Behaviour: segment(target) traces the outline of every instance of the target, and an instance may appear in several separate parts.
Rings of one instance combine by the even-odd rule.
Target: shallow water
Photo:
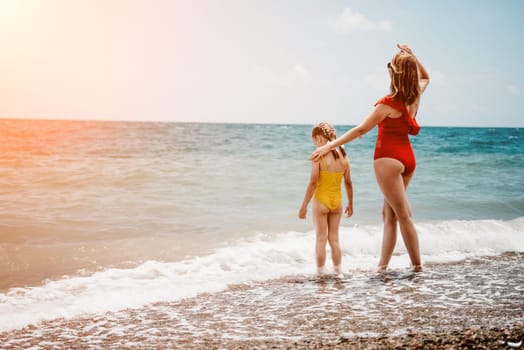
[[[297,214],[309,176],[310,163],[307,158],[313,148],[309,135],[311,125],[269,125],[0,120],[0,171],[0,330],[19,328],[44,320],[141,307],[156,302],[173,302],[207,292],[217,292],[232,284],[277,279],[286,276],[304,276],[314,272],[312,220],[298,221]],[[521,128],[423,128],[420,135],[412,140],[418,163],[416,173],[408,192],[420,238],[423,263],[428,264],[460,263],[464,259],[524,251],[524,147]],[[354,217],[342,220],[340,233],[344,272],[373,271],[378,258],[382,231],[380,213],[382,199],[372,173],[374,131],[346,147],[350,156],[354,189]],[[391,265],[395,269],[410,266],[405,250],[399,239]],[[339,134],[350,127],[338,126]]]
[[[67,319],[57,319],[10,332],[0,333],[0,343],[7,347],[27,347],[38,344],[49,347],[74,345],[79,347],[138,348],[145,344],[158,348],[182,347],[191,348],[206,346],[231,348],[240,343],[271,340],[273,344],[290,345],[298,341],[316,340],[325,344],[336,343],[345,338],[460,331],[467,328],[481,327],[488,328],[521,327],[524,323],[524,262],[521,254],[508,253],[500,256],[468,259],[460,263],[429,265],[424,272],[415,274],[403,269],[395,269],[384,274],[356,271],[341,278],[305,276],[292,276],[262,282],[233,285],[221,292],[204,294],[172,303],[157,303],[141,308]]]

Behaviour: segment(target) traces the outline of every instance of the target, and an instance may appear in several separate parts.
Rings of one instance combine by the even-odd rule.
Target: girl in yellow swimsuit
[[[318,274],[323,274],[326,257],[326,244],[329,240],[335,275],[341,275],[341,251],[338,236],[339,226],[342,214],[342,200],[341,181],[343,177],[348,203],[344,211],[347,217],[351,216],[353,212],[352,202],[353,198],[349,161],[345,151],[343,147],[337,147],[327,154],[318,161],[313,161],[310,178],[299,214],[299,219],[305,219],[309,202],[313,199],[313,217],[316,233],[316,258],[317,270]],[[312,128],[312,139],[315,146],[319,147],[337,138],[335,129],[327,123],[319,123]]]

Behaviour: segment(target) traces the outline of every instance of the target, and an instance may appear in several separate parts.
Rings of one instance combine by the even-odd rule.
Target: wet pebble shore
[[[400,336],[360,337],[349,338],[341,337],[338,341],[327,343],[317,339],[308,339],[294,343],[270,341],[259,341],[230,344],[224,348],[231,349],[346,349],[366,349],[370,350],[403,349],[425,349],[429,350],[446,349],[523,349],[524,329],[521,325],[512,329],[486,329],[482,328],[476,329],[467,329],[459,331],[428,334],[408,334]],[[221,346],[210,340],[207,345],[211,348],[219,348]]]
[[[0,334],[0,348],[77,349],[308,349],[524,349],[524,260],[520,254],[506,254],[502,256],[473,259],[451,264],[428,265],[423,273],[414,274],[406,271],[393,271],[380,275],[367,271],[353,271],[342,278],[306,276],[295,276],[274,280],[234,285],[221,292],[204,294],[180,301],[151,304],[138,309],[129,309],[97,315],[88,315],[71,319],[57,319]]]

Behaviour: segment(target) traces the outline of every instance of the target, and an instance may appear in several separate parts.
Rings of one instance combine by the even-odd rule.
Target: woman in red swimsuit
[[[426,70],[413,53],[411,48],[407,45],[398,45],[399,50],[388,64],[388,69],[391,79],[390,94],[382,98],[375,104],[375,108],[361,124],[353,128],[337,139],[315,150],[310,158],[315,161],[334,148],[349,142],[363,135],[378,125],[378,133],[374,156],[374,170],[378,184],[384,196],[383,216],[384,224],[382,248],[378,268],[378,272],[384,272],[387,268],[395,246],[397,237],[397,222],[415,272],[422,271],[418,237],[411,215],[411,209],[406,194],[406,190],[415,170],[415,157],[407,134],[417,134],[419,129],[415,119],[419,107],[420,97],[429,83],[429,76]]]

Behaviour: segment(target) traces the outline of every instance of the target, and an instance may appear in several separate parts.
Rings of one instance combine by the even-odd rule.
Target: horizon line
[[[221,124],[240,125],[244,124],[251,125],[278,125],[282,126],[285,125],[308,126],[314,125],[314,123],[306,123],[284,122],[280,123],[272,122],[248,121],[244,122],[234,121],[187,121],[165,120],[135,120],[129,119],[125,120],[107,119],[77,119],[55,118],[48,118],[6,117],[0,117],[0,121],[42,121],[57,122],[61,121],[66,122],[94,122],[117,123],[164,123],[193,124]],[[468,126],[464,125],[426,125],[422,124],[421,127],[450,128],[502,128],[509,129],[513,128],[517,129],[524,128],[524,124],[521,126],[501,126],[479,125],[472,125]],[[330,123],[336,127],[339,126],[354,126],[357,124],[340,124]]]

